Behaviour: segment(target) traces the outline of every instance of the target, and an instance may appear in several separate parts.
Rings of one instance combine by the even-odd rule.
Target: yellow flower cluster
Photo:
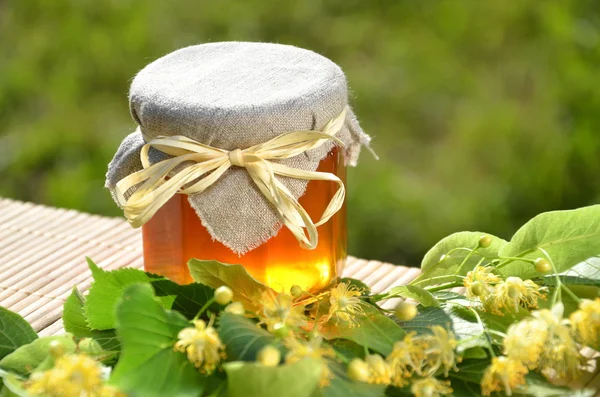
[[[529,310],[537,308],[539,299],[544,299],[546,289],[529,280],[523,280],[518,277],[509,277],[504,280],[497,275],[492,273],[493,268],[486,266],[476,266],[463,280],[463,284],[466,288],[466,296],[472,298],[478,298],[483,304],[484,309],[496,315],[503,315],[508,311],[518,311],[518,307],[523,307]]]
[[[304,327],[307,323],[307,319],[304,313],[305,309],[304,304],[295,304],[294,299],[291,295],[284,293],[278,294],[270,290],[262,292],[259,302],[261,309],[258,314],[269,331],[272,332],[278,329]]]
[[[525,384],[524,376],[530,370],[537,370],[549,377],[568,380],[572,379],[578,375],[585,360],[575,339],[579,329],[579,325],[570,326],[569,322],[562,318],[563,306],[559,303],[551,310],[546,309],[532,312],[532,316],[510,326],[503,342],[505,357],[499,357],[494,359],[482,378],[482,391],[485,396],[495,391],[504,391],[509,397],[514,389]],[[582,307],[589,311],[589,303],[582,303]],[[575,313],[571,317],[579,317]]]
[[[193,327],[185,328],[180,331],[178,335],[178,341],[175,343],[174,350],[187,354],[188,359],[198,368],[205,373],[209,373],[213,372],[220,360],[225,357],[224,346],[220,339],[216,330],[211,325],[207,326],[205,322],[201,320],[196,320]]]
[[[573,312],[570,316],[570,322],[575,332],[578,341],[594,348],[598,348],[600,344],[600,298],[596,298],[595,300],[582,300],[577,311]]]
[[[330,306],[326,321],[328,321],[332,318],[336,318],[336,322],[342,321],[349,327],[355,326],[356,322],[353,318],[357,315],[363,315],[365,314],[360,297],[362,293],[356,286],[345,283],[340,283],[330,290]]]
[[[53,367],[49,370],[39,373],[34,373],[28,382],[24,385],[28,393],[33,396],[56,397],[127,397],[121,392],[112,386],[104,385],[102,379],[102,370],[100,364],[90,357],[80,354],[69,354],[57,358]]]
[[[485,396],[490,396],[493,391],[504,391],[507,396],[511,396],[513,389],[525,384],[525,376],[528,372],[526,367],[519,361],[505,357],[494,357],[491,364],[485,371],[481,381],[482,387],[482,394]]]
[[[390,384],[401,388],[412,382],[411,391],[417,396],[428,396],[432,397],[449,394],[453,391],[449,386],[449,382],[439,381],[433,377],[440,369],[446,377],[451,369],[456,369],[456,363],[459,359],[455,353],[457,342],[453,334],[440,326],[433,326],[431,329],[432,333],[419,335],[412,333],[407,334],[402,340],[395,343],[393,350],[385,359],[378,355],[369,355],[363,360],[354,360],[349,367],[349,376],[354,379],[374,384]]]
[[[286,363],[291,364],[299,361],[302,359],[307,357],[315,359],[322,363],[322,371],[320,383],[320,387],[324,387],[330,384],[330,380],[333,375],[328,366],[328,359],[335,359],[335,352],[331,347],[322,344],[323,340],[321,336],[314,336],[306,341],[292,336],[285,340],[285,345],[289,350],[285,358]]]
[[[450,381],[442,381],[432,377],[425,378],[414,381],[411,387],[411,391],[415,397],[438,397],[442,395],[447,395],[453,392],[453,390],[450,386]]]

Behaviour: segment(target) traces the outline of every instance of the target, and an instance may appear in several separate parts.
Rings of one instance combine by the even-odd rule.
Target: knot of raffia
[[[345,196],[344,184],[338,177],[330,173],[300,170],[271,161],[290,158],[320,146],[328,140],[333,140],[343,147],[343,143],[334,135],[344,126],[346,108],[340,115],[328,122],[321,131],[295,131],[282,134],[266,142],[243,149],[226,150],[212,147],[183,136],[163,136],[152,139],[142,147],[140,155],[143,169],[129,175],[118,182],[116,186],[117,199],[124,212],[125,216],[133,227],[139,227],[145,223],[175,194],[194,194],[202,192],[214,183],[232,166],[244,167],[260,191],[277,211],[283,224],[291,231],[303,248],[314,249],[318,243],[317,227],[325,223],[342,207]],[[277,179],[276,175],[306,180],[321,180],[335,182],[339,187],[318,222],[315,223],[286,187]],[[173,157],[151,165],[148,154],[150,146]],[[125,194],[132,187],[135,191],[126,199]]]

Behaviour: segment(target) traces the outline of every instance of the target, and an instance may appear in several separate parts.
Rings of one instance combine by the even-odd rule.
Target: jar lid
[[[131,84],[130,95],[130,107],[132,115],[139,127],[123,141],[109,167],[106,184],[115,198],[115,187],[118,181],[142,168],[140,157],[141,148],[149,141],[160,136],[183,136],[213,147],[227,150],[244,149],[267,141],[286,132],[305,130],[319,130],[346,109],[348,91],[345,75],[335,63],[314,52],[292,46],[266,43],[224,42],[198,45],[180,49],[153,62],[140,71]],[[202,192],[189,195],[188,199],[211,236],[236,252],[242,254],[260,245],[278,232],[281,226],[280,214],[261,193],[244,169],[235,167],[230,169],[210,187]],[[361,145],[368,145],[370,139],[361,129],[352,111],[348,109],[344,125],[335,136],[344,143],[348,164],[355,165]],[[272,161],[305,171],[314,171],[335,144],[331,141],[291,158]],[[296,200],[305,192],[307,180],[279,177]],[[170,157],[152,147],[149,152],[149,163],[156,163]],[[134,188],[125,194],[126,198],[134,192]]]

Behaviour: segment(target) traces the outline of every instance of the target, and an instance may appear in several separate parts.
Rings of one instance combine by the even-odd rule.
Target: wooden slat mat
[[[92,258],[100,267],[109,270],[127,267],[143,268],[141,236],[140,229],[133,229],[122,219],[91,215],[72,210],[60,209],[0,198],[0,305],[21,314],[42,335],[51,335],[62,332],[62,305],[75,284],[82,292],[90,288],[91,278],[84,256]],[[394,286],[407,283],[419,274],[419,270],[400,266],[349,257],[343,276],[361,279],[377,294]],[[388,302],[389,307],[395,302]]]

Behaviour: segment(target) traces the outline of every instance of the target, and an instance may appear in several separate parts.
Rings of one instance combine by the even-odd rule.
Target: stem
[[[479,325],[480,325],[482,329],[482,333],[485,337],[487,342],[488,342],[488,347],[489,351],[492,356],[492,357],[496,357],[495,353],[493,349],[493,343],[489,335],[488,336],[488,331],[485,327],[479,315],[476,310],[470,307],[468,309],[474,314],[476,318]]]
[[[561,284],[561,286],[562,290],[566,292],[579,304],[581,301],[581,299],[574,294],[565,284]]]
[[[414,282],[409,283],[408,285],[410,285],[419,286],[417,285],[425,282],[429,282],[438,279],[446,279],[450,276],[453,276],[451,275],[444,275],[442,276],[437,276],[428,278]]]
[[[196,321],[204,312],[207,308],[215,302],[215,298],[213,297],[207,301],[201,308],[198,313],[197,313],[193,319],[193,321]]]
[[[528,262],[532,264],[536,262],[535,261],[534,259],[523,258],[521,257],[502,257],[498,259],[504,260],[519,261],[521,261]],[[503,265],[503,263],[502,263],[498,266]]]
[[[459,275],[462,270],[462,269],[467,262],[473,254],[474,253],[476,252],[479,247],[480,246],[477,246],[468,253],[465,257],[462,262],[459,266],[455,273],[455,275]]]
[[[456,287],[462,286],[462,283],[455,281],[453,282],[452,282],[435,286],[431,288],[427,288],[425,289],[429,292],[436,292],[441,290],[448,289]]]
[[[552,295],[551,302],[551,307],[553,307],[557,300],[562,301],[562,297],[561,292],[563,284],[559,276],[555,266],[550,256],[547,251],[542,248],[538,248],[540,252],[544,255],[550,264],[552,268],[556,282],[556,286],[555,290]]]
[[[502,262],[496,266],[497,269],[501,268],[517,260],[521,261],[526,260],[524,261],[528,261],[522,257],[533,252],[535,252],[535,250],[529,250],[520,254],[516,257],[502,258],[503,259],[508,259],[504,262]]]

